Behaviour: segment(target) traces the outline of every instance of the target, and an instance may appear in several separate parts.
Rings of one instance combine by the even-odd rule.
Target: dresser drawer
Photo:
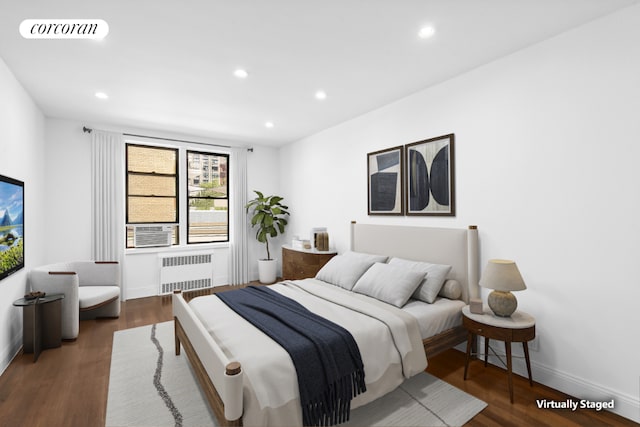
[[[315,277],[316,273],[337,253],[333,252],[318,252],[298,250],[282,247],[282,259],[283,279],[290,280],[296,280]]]

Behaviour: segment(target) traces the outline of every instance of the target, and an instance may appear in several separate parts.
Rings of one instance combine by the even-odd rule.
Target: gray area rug
[[[202,393],[185,354],[174,356],[173,322],[164,322],[158,324],[120,331],[114,334],[106,418],[106,427],[127,426],[146,426],[152,427],[174,426],[195,427],[218,425]],[[394,391],[364,407],[351,411],[351,421],[344,425],[361,426],[459,426],[465,423],[486,407],[486,403],[424,372],[411,378]]]

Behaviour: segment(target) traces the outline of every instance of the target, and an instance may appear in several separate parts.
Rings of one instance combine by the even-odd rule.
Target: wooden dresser
[[[285,245],[282,248],[282,269],[283,279],[288,280],[295,280],[315,277],[316,273],[338,252],[334,251],[317,251],[301,249],[293,249],[291,246]]]

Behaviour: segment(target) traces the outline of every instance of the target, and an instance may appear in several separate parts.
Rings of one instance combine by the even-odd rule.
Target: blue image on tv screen
[[[0,279],[4,278],[24,267],[24,182],[1,175],[0,176]]]

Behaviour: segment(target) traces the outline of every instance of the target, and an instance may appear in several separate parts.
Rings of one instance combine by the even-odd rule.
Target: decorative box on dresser
[[[315,277],[316,273],[338,252],[334,251],[320,251],[308,249],[295,249],[288,245],[283,245],[282,250],[282,267],[283,279],[288,280],[296,280]]]

